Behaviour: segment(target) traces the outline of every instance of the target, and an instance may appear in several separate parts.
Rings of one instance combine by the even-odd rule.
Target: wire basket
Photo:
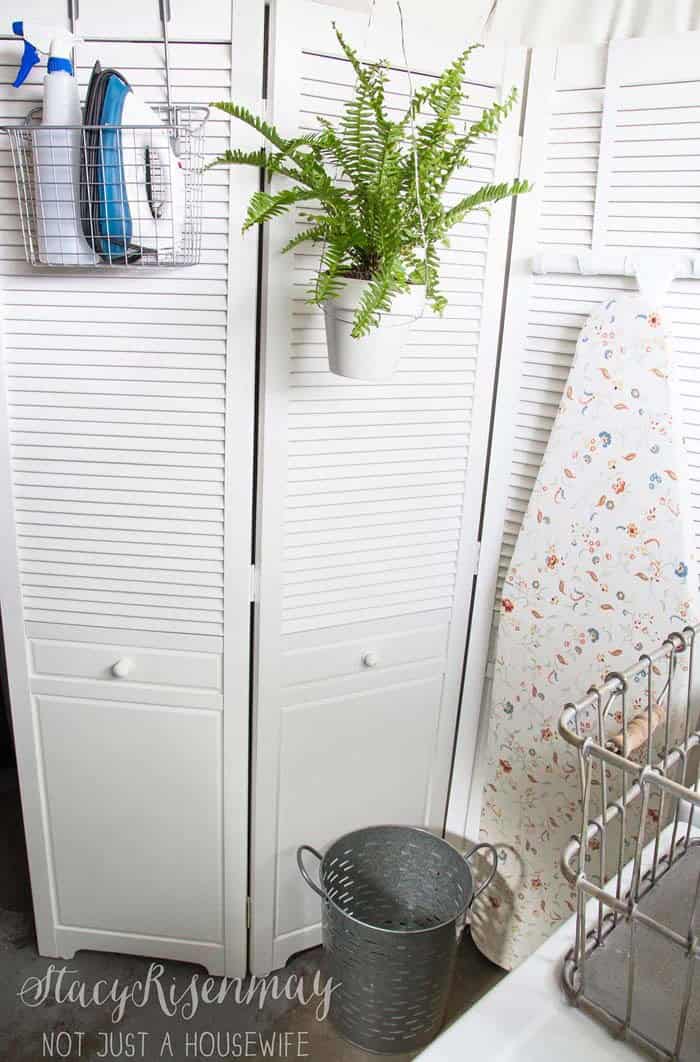
[[[578,751],[581,781],[582,832],[569,843],[562,856],[563,873],[576,887],[576,944],[564,962],[563,984],[574,1001],[623,1035],[646,1048],[655,1057],[685,1061],[700,1060],[700,794],[698,784],[700,721],[694,679],[694,659],[700,626],[669,635],[662,645],[627,670],[609,675],[601,687],[592,687],[580,702],[566,705],[559,721],[560,735]]]
[[[111,125],[51,126],[40,124],[41,108],[32,112],[25,124],[2,128],[9,138],[18,195],[21,228],[27,262],[34,266],[64,268],[187,266],[198,264],[201,252],[204,157],[204,132],[208,107],[188,105],[152,108],[163,119],[159,125]]]

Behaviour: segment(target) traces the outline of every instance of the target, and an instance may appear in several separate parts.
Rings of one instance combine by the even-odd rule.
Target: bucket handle
[[[310,876],[303,862],[303,857],[305,852],[311,853],[320,863],[323,858],[319,852],[311,846],[307,845],[301,845],[297,851],[297,862],[299,870],[304,880],[314,892],[316,892],[325,902],[326,898],[325,892],[313,880]]]
[[[467,853],[465,853],[464,858],[467,863],[476,852],[487,849],[491,853],[492,863],[491,871],[486,879],[474,893],[469,904],[470,908],[474,902],[489,886],[492,882],[496,874],[498,867],[498,855],[494,845],[487,843],[479,843]]]

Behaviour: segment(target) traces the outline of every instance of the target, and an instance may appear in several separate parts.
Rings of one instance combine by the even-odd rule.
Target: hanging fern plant
[[[475,210],[530,190],[526,180],[486,185],[448,206],[446,199],[447,184],[458,169],[467,165],[469,149],[483,135],[495,133],[512,109],[518,95],[514,88],[505,101],[486,108],[478,121],[467,125],[460,118],[467,63],[475,46],[465,49],[437,79],[415,92],[405,113],[396,121],[387,114],[385,91],[388,75],[387,63],[365,65],[334,25],[337,39],[356,76],[356,88],[337,125],[319,116],[319,131],[287,140],[277,129],[237,103],[220,102],[213,105],[257,130],[271,147],[255,151],[229,150],[212,164],[248,164],[286,178],[292,183],[276,192],[258,191],[252,196],[243,230],[297,209],[304,228],[283,248],[286,252],[309,240],[322,247],[318,274],[309,301],[321,305],[338,296],[349,278],[368,282],[353,318],[352,337],[361,338],[379,323],[380,313],[389,311],[394,298],[414,285],[425,284],[426,301],[440,314],[448,303],[440,288],[439,246],[446,246],[449,232]]]

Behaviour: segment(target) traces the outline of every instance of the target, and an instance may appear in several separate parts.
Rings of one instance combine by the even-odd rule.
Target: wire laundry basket
[[[576,887],[576,943],[566,959],[563,972],[564,985],[574,1001],[626,1037],[650,1050],[655,1057],[689,1062],[700,1059],[700,797],[698,782],[700,714],[694,679],[699,626],[671,634],[655,651],[642,656],[637,664],[608,676],[602,687],[592,687],[578,703],[566,705],[559,722],[560,735],[579,752],[582,820],[580,836],[573,838],[562,855],[562,872]]]
[[[199,263],[202,243],[204,152],[204,128],[210,109],[196,104],[152,107],[163,121],[156,125],[114,125],[50,126],[40,124],[41,108],[34,110],[23,125],[2,127],[2,131],[8,136],[18,195],[20,221],[26,259],[33,266],[66,268],[191,266]]]

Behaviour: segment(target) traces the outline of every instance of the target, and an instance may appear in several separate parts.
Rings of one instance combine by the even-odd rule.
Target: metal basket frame
[[[174,105],[172,101],[169,25],[172,16],[170,0],[158,0],[163,52],[163,73],[166,101],[165,105],[152,105],[152,109],[164,118],[162,124],[155,126],[124,125],[116,126],[40,126],[41,106],[32,110],[23,125],[0,126],[0,132],[8,135],[15,175],[26,260],[31,265],[42,270],[83,271],[87,269],[123,269],[194,265],[199,263],[201,251],[204,159],[204,128],[209,112],[209,107],[194,104]],[[137,131],[142,141],[150,129],[152,137],[167,137],[183,169],[182,228],[176,233],[174,219],[170,228],[160,220],[165,235],[158,233],[158,218],[145,214],[135,219],[137,232],[155,236],[139,255],[113,255],[111,242],[106,243],[91,223],[86,234],[92,247],[100,249],[100,254],[87,263],[80,260],[87,256],[79,252],[80,241],[75,239],[76,252],[47,252],[48,240],[61,238],[49,235],[46,216],[40,209],[34,166],[38,135],[55,132],[58,139],[80,132],[80,150],[85,163],[89,162],[86,134],[95,134],[100,142],[105,130],[113,134],[117,128],[122,144],[124,136],[135,144]],[[68,14],[71,33],[77,32],[78,0],[68,0]],[[52,223],[61,222],[61,207],[56,201]],[[82,217],[82,205],[78,200],[76,218],[70,220],[72,225]],[[74,175],[69,174],[63,184],[71,185],[75,199]],[[172,162],[166,183],[173,190]],[[40,251],[40,233],[45,241],[43,260]],[[134,200],[141,210],[140,197],[128,196],[130,202]],[[58,166],[66,170],[64,159]]]
[[[695,655],[700,625],[670,634],[660,646],[627,669],[609,674],[600,687],[593,686],[579,702],[566,704],[559,721],[560,736],[577,751],[580,771],[582,819],[580,833],[569,842],[562,855],[561,869],[576,891],[576,943],[564,962],[563,981],[572,1000],[601,1018],[616,1031],[667,1059],[681,1059],[700,947],[696,922],[700,909],[700,872],[692,879],[689,924],[681,933],[666,918],[650,915],[645,909],[644,898],[662,899],[665,878],[686,858],[699,856],[700,797],[696,759],[700,745],[700,715],[697,702]],[[673,949],[674,960],[688,965],[681,975],[684,985],[677,1023],[664,1043],[641,1027],[635,1008],[640,984],[640,927]],[[588,963],[611,961],[605,954],[606,941],[619,925],[629,932],[629,943],[624,953],[625,987],[623,1002],[591,997],[587,975]],[[628,726],[634,717],[645,718],[650,738],[636,750],[629,750]],[[621,748],[610,747],[611,719],[621,722]],[[642,690],[643,712],[632,712],[630,692],[633,685]],[[655,707],[663,705],[664,714],[654,734],[653,715]],[[596,816],[591,809],[595,800],[600,810]],[[664,682],[658,693],[659,675]]]
[[[0,127],[9,140],[18,197],[20,221],[26,260],[30,265],[48,270],[121,269],[195,265],[200,261],[203,211],[203,176],[205,171],[204,130],[210,109],[203,105],[164,105],[151,108],[164,120],[158,125],[85,126],[40,124],[41,108],[35,108],[21,125]],[[116,202],[118,233],[122,216],[123,240],[106,239],[94,221],[95,202],[106,198],[105,174],[114,170],[98,161],[108,135],[113,138],[111,149],[120,166],[127,199]],[[152,160],[166,158],[165,166],[158,164],[160,192],[171,205],[170,216],[158,217],[144,191],[143,170],[150,149]],[[86,263],[76,241],[55,236],[55,230],[64,227],[65,208],[71,198],[76,205],[69,223],[83,232],[89,246],[100,252]],[[83,170],[99,171],[103,183],[88,187],[88,198],[78,197],[73,152],[77,150]],[[40,166],[58,189],[55,199],[43,200],[37,182],[37,171]],[[140,253],[129,256],[121,252],[132,238]],[[177,225],[174,204],[177,197],[179,217]],[[62,202],[61,186],[68,187]],[[111,222],[113,232],[115,221],[113,211]],[[164,142],[171,146],[163,151]],[[84,219],[89,218],[87,230]]]

